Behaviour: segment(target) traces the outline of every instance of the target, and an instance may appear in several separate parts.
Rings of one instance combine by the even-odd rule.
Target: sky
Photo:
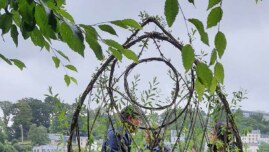
[[[268,62],[267,58],[269,55],[269,41],[268,37],[269,33],[269,21],[267,16],[269,15],[269,1],[264,1],[256,5],[254,0],[229,0],[223,2],[224,15],[219,29],[225,33],[227,40],[227,48],[221,61],[224,66],[225,72],[225,87],[228,94],[242,89],[247,90],[246,99],[240,104],[244,110],[256,110],[268,112],[269,102],[268,104],[269,95]],[[96,67],[100,66],[101,62],[97,60],[92,52],[87,47],[85,58],[73,52],[64,44],[57,42],[53,42],[53,46],[69,55],[71,61],[78,69],[79,73],[71,72],[67,72],[72,76],[76,77],[79,85],[71,84],[68,88],[63,79],[65,72],[63,68],[56,69],[51,59],[51,55],[46,51],[34,46],[30,40],[24,41],[20,35],[19,46],[16,48],[8,34],[3,36],[4,41],[0,39],[0,53],[4,55],[8,58],[16,58],[21,60],[26,64],[27,68],[21,71],[14,66],[11,66],[0,60],[0,102],[5,100],[15,102],[20,99],[27,97],[32,97],[42,100],[45,98],[44,94],[48,94],[48,89],[51,85],[54,93],[59,93],[60,97],[66,102],[72,103],[85,89]],[[152,15],[163,15],[164,0],[160,1],[152,0],[123,0],[67,0],[65,8],[74,18],[76,23],[91,24],[114,20],[129,18],[139,19],[138,15],[140,11],[145,11]],[[205,23],[208,12],[205,11],[207,4],[201,1],[197,1],[195,8],[190,4],[186,3],[181,4],[184,14],[188,18],[197,17]],[[178,37],[187,43],[186,28],[182,19],[182,15],[178,14],[176,22],[172,28],[174,37]],[[129,33],[119,32],[117,40],[123,43]],[[214,37],[215,30],[209,30],[210,37]],[[227,96],[230,100],[231,95]],[[213,45],[212,39],[210,44]],[[206,51],[211,52],[208,48]]]

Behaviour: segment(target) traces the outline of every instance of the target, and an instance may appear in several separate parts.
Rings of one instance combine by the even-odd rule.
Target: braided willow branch
[[[229,107],[229,104],[227,100],[225,95],[221,92],[221,88],[218,86],[217,85],[216,91],[219,97],[223,104],[228,117],[228,120],[231,124],[232,129],[234,134],[236,138],[236,146],[240,149],[238,150],[243,151],[243,147],[242,142],[240,137],[239,132],[234,120],[233,115]]]
[[[164,28],[156,19],[152,18],[148,18],[148,19],[140,25],[143,27],[149,23],[153,23],[159,27],[163,33],[156,32],[146,33],[140,36],[137,36],[140,30],[136,30],[126,41],[122,46],[127,49],[131,47],[145,39],[149,39],[150,38],[155,40],[156,39],[163,41],[165,41],[169,43],[180,51],[182,50],[183,45],[178,41],[167,31]],[[113,62],[114,67],[117,61],[114,56],[110,56],[97,71],[89,83],[82,95],[80,99],[77,107],[74,112],[71,124],[70,132],[70,136],[68,142],[68,151],[71,152],[72,150],[72,138],[76,127],[78,123],[78,119],[81,108],[86,98],[86,97],[93,88],[96,81],[109,65]],[[236,141],[236,145],[242,152],[242,144],[237,127],[236,126],[226,98],[222,92],[220,86],[217,86],[216,91],[219,97],[223,104],[225,109],[228,114],[228,119],[232,126],[234,134],[235,134],[237,142]],[[134,64],[136,63],[130,65],[129,69],[125,70],[125,90],[131,102],[138,106],[143,108],[148,109],[158,110],[167,108],[172,105],[176,103],[176,97],[174,97],[170,105],[168,105],[158,108],[152,108],[146,107],[134,101],[131,97],[128,86],[127,79],[128,74],[131,68],[138,64]],[[158,128],[162,128],[167,126],[175,122],[186,110],[190,103],[193,96],[194,90],[194,79],[193,68],[192,71],[192,87],[190,88],[187,86],[189,90],[187,103],[183,110],[171,121],[166,123],[166,118],[163,122]],[[116,107],[115,102],[113,98],[113,86],[112,82],[113,76],[113,69],[110,74],[109,87],[107,87],[108,93],[110,97],[111,103],[113,104],[112,106]],[[148,59],[140,60],[139,63],[143,62],[147,62],[152,60],[161,61],[168,65],[173,71],[177,76],[178,72],[175,69],[170,62],[162,59],[158,59]],[[178,83],[178,79],[177,77],[176,86],[176,91],[175,96],[177,96],[179,88]],[[157,128],[145,127],[139,127],[142,129],[155,129]],[[196,58],[194,64],[197,65],[200,61]],[[119,111],[117,107],[116,109],[119,114]],[[168,117],[173,115],[172,113],[168,116]],[[146,122],[148,120],[145,118]]]

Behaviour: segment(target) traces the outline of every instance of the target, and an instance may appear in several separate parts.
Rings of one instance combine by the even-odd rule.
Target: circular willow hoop
[[[145,130],[151,130],[160,129],[168,126],[177,121],[184,112],[186,112],[186,111],[190,104],[191,100],[190,99],[191,99],[190,97],[188,101],[187,103],[184,107],[176,116],[173,120],[165,122],[166,120],[163,121],[159,126],[155,127],[144,127],[140,126],[139,128]],[[188,96],[191,97],[193,95],[191,94]],[[171,115],[171,113],[170,113],[168,117],[172,116]]]
[[[152,110],[162,110],[167,108],[173,105],[176,101],[179,91],[179,78],[178,73],[175,67],[169,62],[161,58],[146,58],[148,59],[143,59],[141,60],[137,63],[133,63],[127,67],[126,71],[124,75],[124,85],[126,93],[131,102],[142,108]],[[172,102],[170,104],[162,106],[163,107],[149,107],[142,105],[133,99],[129,90],[129,88],[127,78],[130,73],[130,72],[133,68],[139,64],[146,62],[153,62],[151,61],[156,61],[165,63],[173,72],[175,74],[176,82],[176,86],[175,91]]]

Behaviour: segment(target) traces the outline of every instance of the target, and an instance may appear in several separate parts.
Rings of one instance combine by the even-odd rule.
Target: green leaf
[[[109,46],[119,50],[122,51],[124,50],[123,46],[117,42],[113,40],[109,39],[105,39],[104,41],[106,45],[107,44]]]
[[[41,46],[39,47],[43,48],[45,44],[45,40],[43,36],[39,30],[38,31],[37,26],[31,33],[31,39],[33,43],[37,46]]]
[[[62,51],[58,50],[57,49],[57,53],[70,62],[69,58],[67,58],[69,57],[65,55]]]
[[[19,29],[21,30],[22,35],[25,40],[29,38],[30,36],[30,32],[27,31],[23,28]]]
[[[68,75],[64,75],[64,79],[67,86],[71,85],[70,84],[70,77]]]
[[[214,6],[221,2],[221,0],[209,0],[208,6],[207,10],[208,10]]]
[[[198,80],[200,79],[196,79],[195,85],[195,89],[198,96],[198,100],[202,100],[203,95],[205,90],[205,86]]]
[[[7,4],[7,0],[0,0],[0,9],[3,8],[5,8]]]
[[[47,7],[53,10],[55,10],[59,8],[57,5],[59,4],[57,4],[58,2],[54,0],[46,0],[46,3]]]
[[[258,2],[262,2],[262,0],[256,0],[256,4],[258,4]]]
[[[48,19],[47,14],[45,8],[41,5],[37,5],[35,8],[35,18],[37,25],[41,28],[46,27],[44,26],[48,24]]]
[[[74,19],[73,18],[67,11],[63,9],[59,9],[57,12],[64,17],[70,21],[70,22],[75,23]]]
[[[212,72],[209,68],[205,63],[198,63],[197,68],[196,66],[196,70],[199,81],[209,89],[210,87],[213,76]]]
[[[75,83],[76,84],[78,84],[76,79],[74,77],[70,77],[71,81]]]
[[[22,69],[26,67],[24,63],[21,61],[17,59],[10,59],[10,61],[12,61],[20,70],[24,70]]]
[[[60,64],[60,60],[56,57],[53,56],[52,58],[54,62],[56,68],[58,68]]]
[[[207,21],[207,28],[210,28],[217,25],[220,21],[222,18],[223,11],[222,11],[221,7],[217,7],[213,9],[212,9],[208,16]]]
[[[95,30],[96,29],[89,25],[80,24],[81,27],[85,29],[84,30],[88,33],[93,37],[96,39],[97,39],[98,35],[97,31]]]
[[[213,49],[211,54],[210,63],[209,65],[213,65],[215,62],[217,58],[217,53],[216,49]]]
[[[85,46],[83,42],[83,37],[81,31],[74,26],[71,28],[67,23],[63,22],[61,25],[60,29],[60,33],[62,38],[64,42],[66,42],[71,49],[78,53],[82,56],[84,56],[84,52]]]
[[[117,37],[116,31],[113,29],[114,28],[109,25],[105,24],[103,25],[99,25],[99,28],[103,31],[107,32],[113,35],[116,35]]]
[[[109,49],[112,53],[114,57],[118,59],[120,62],[122,59],[122,53],[118,50],[111,47],[109,47]]]
[[[217,81],[215,77],[213,77],[211,83],[211,85],[209,91],[212,95],[215,91],[217,86]]]
[[[171,27],[174,22],[179,11],[179,7],[178,0],[166,0],[165,3],[165,8],[164,12],[166,19],[167,22],[169,27]]]
[[[14,43],[15,43],[16,47],[18,47],[18,38],[19,32],[18,34],[17,27],[14,25],[12,25],[11,28],[11,32],[10,33]]]
[[[215,76],[218,81],[219,82],[223,84],[224,80],[224,69],[222,64],[218,62],[217,62],[214,68],[214,74]]]
[[[58,7],[60,7],[67,2],[65,1],[67,0],[57,0],[56,2]]]
[[[86,41],[89,45],[92,50],[94,51],[95,55],[99,60],[103,60],[104,58],[102,50],[102,48],[98,42],[97,40],[97,36],[98,34],[94,28],[88,25],[81,25],[79,26],[83,27],[86,33]]]
[[[201,38],[201,40],[204,44],[209,45],[208,34],[205,32],[203,24],[200,20],[196,19],[188,19],[189,23],[190,22],[195,26],[199,33]]]
[[[94,52],[96,56],[99,60],[103,60],[104,59],[104,55],[103,54],[101,45],[99,44],[97,40],[92,39],[88,36],[86,36],[86,40],[88,43],[90,47]]]
[[[12,65],[12,62],[4,56],[5,55],[0,54],[0,58],[1,58],[10,65]]]
[[[136,29],[141,29],[142,28],[139,23],[138,24],[135,20],[131,19],[123,19],[125,20],[121,20],[111,21],[110,23],[118,26],[122,28],[128,29],[126,28],[130,27]]]
[[[28,24],[29,25],[34,25],[34,15],[33,11],[34,13],[35,3],[33,1],[25,0],[19,0],[18,3],[19,10],[21,17],[22,15],[22,20]]]
[[[188,0],[188,2],[194,4],[192,5],[196,5],[194,3],[194,0]]]
[[[17,26],[21,26],[21,20],[20,15],[18,11],[12,10],[13,21],[14,21]]]
[[[29,32],[33,31],[36,26],[35,23],[29,24],[22,20],[22,24],[21,29],[22,27],[25,31],[31,33]],[[29,35],[30,37],[30,34]]]
[[[56,38],[55,34],[53,30],[53,27],[49,25],[49,18],[51,19],[52,18],[50,14],[52,13],[50,12],[46,12],[45,8],[41,5],[37,5],[35,8],[35,17],[36,23],[39,27],[40,30],[44,37],[46,37],[49,41],[50,39],[48,38],[54,38],[54,39]],[[52,19],[50,22],[55,22],[52,24],[56,24],[55,26],[57,25],[57,21],[56,20],[52,21]]]
[[[186,71],[186,72],[190,69],[192,68],[193,63],[195,59],[195,56],[194,51],[191,45],[188,44],[186,45],[182,48],[182,55],[183,65]]]
[[[2,35],[6,34],[10,29],[12,25],[12,15],[10,14],[2,14],[4,15],[0,15],[0,27],[2,30]]]
[[[122,23],[125,24],[125,25],[135,29],[142,29],[142,28],[139,23],[138,24],[135,20],[131,19],[126,19],[122,20]]]
[[[76,67],[72,65],[69,64],[69,65],[64,66],[70,70],[77,72],[78,72]]]
[[[219,57],[221,58],[224,53],[224,52],[226,48],[227,43],[225,35],[220,31],[216,34],[215,39],[215,46],[218,52]]]
[[[125,50],[122,52],[124,55],[125,56],[129,59],[133,60],[136,64],[138,62],[138,58],[136,54],[131,50],[127,49],[123,49]]]
[[[61,21],[60,21],[56,15],[55,13],[54,15],[54,13],[50,11],[51,12],[46,12],[49,13],[48,16],[49,14],[48,19],[49,26],[54,32],[58,32],[56,33],[60,32],[60,28],[61,24],[59,24],[63,22]]]
[[[50,50],[50,44],[48,42],[44,41],[45,42],[44,46],[47,51],[49,52]]]
[[[122,28],[127,29],[128,27],[128,26],[124,24],[121,20],[115,20],[117,21],[113,21],[109,22],[111,23]]]

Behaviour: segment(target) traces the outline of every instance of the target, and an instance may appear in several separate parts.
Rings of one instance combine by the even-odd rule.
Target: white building
[[[252,132],[247,134],[247,136],[242,136],[241,139],[243,143],[258,143],[260,141],[261,135],[260,130],[252,130]]]
[[[34,146],[32,150],[32,152],[67,152],[67,149],[66,148],[62,146],[48,145],[41,145],[39,146]]]
[[[264,135],[262,134],[260,138],[260,142],[259,140],[260,144],[262,142],[269,143],[269,135]]]
[[[66,136],[59,134],[48,134],[48,136],[50,140],[50,144],[48,145],[60,145],[58,144],[66,145],[67,141],[69,137],[70,136]]]
[[[252,130],[252,132],[248,133],[246,136],[242,136],[241,139],[244,145],[246,145],[247,149],[246,151],[249,152],[257,152],[258,148],[260,143],[265,142],[265,143],[269,143],[269,135],[264,135],[260,133],[260,130]]]
[[[50,141],[50,145],[58,145],[60,144],[66,146],[67,144],[67,142],[69,138],[69,136],[65,136],[60,134],[48,134],[49,138],[51,142]],[[88,141],[88,137],[82,136],[80,138],[80,146],[84,148],[85,147],[86,147]],[[75,140],[74,144],[77,145],[77,140]]]
[[[60,134],[48,134],[49,140],[50,138],[50,143],[46,145],[34,146],[32,150],[32,152],[67,152],[67,143],[69,136],[65,136]],[[80,146],[81,148],[85,148],[87,144],[88,138],[89,137],[80,137]],[[77,140],[75,140],[74,145],[74,146],[77,145]]]

